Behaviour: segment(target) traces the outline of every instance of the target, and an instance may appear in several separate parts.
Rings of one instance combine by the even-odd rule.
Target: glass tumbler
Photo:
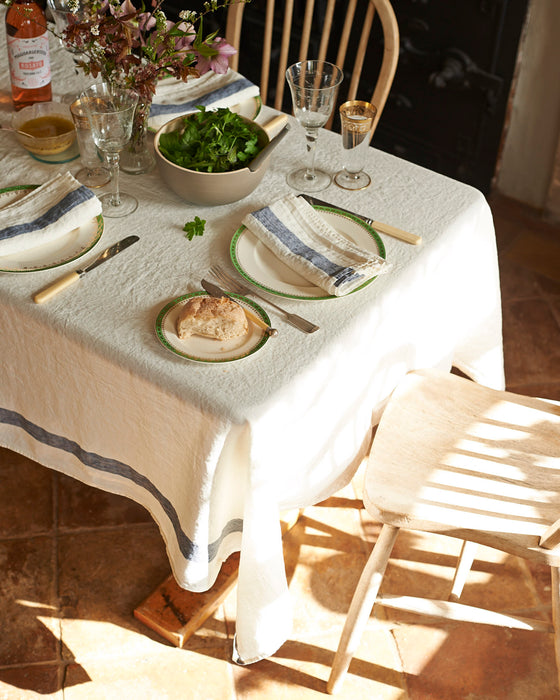
[[[343,169],[336,174],[334,179],[336,184],[342,188],[350,190],[359,190],[368,187],[371,182],[370,176],[363,171],[370,138],[370,133],[377,110],[373,105],[368,102],[357,100],[353,100],[344,103],[339,109],[341,125],[343,156]]]
[[[96,188],[101,187],[110,181],[110,173],[108,168],[104,167],[102,159],[93,140],[89,121],[80,99],[76,99],[70,106],[70,109],[75,126],[78,145],[83,166],[75,175],[76,179],[84,185],[91,188]]]

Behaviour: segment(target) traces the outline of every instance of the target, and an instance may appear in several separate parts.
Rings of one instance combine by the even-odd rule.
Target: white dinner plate
[[[220,363],[229,362],[241,359],[253,354],[264,346],[269,337],[264,331],[249,320],[249,332],[241,337],[228,340],[218,340],[194,335],[181,341],[176,332],[176,321],[183,305],[190,299],[197,296],[209,296],[204,292],[196,292],[183,295],[171,301],[162,308],[156,319],[156,335],[165,348],[177,355],[196,362],[211,363]],[[256,303],[242,296],[230,294],[240,305],[248,308],[262,318],[269,325],[270,319],[264,310]]]
[[[322,289],[314,285],[286,265],[250,231],[243,224],[235,233],[230,245],[230,256],[234,266],[241,276],[250,283],[265,291],[278,296],[303,300],[321,300],[339,298],[328,294]],[[313,207],[322,214],[328,223],[341,234],[360,247],[385,258],[385,248],[381,239],[374,229],[359,218],[332,207],[316,205]],[[371,278],[358,287],[354,292],[364,288],[376,278]]]
[[[70,231],[65,235],[50,243],[33,248],[23,252],[6,256],[0,256],[0,272],[30,272],[51,269],[78,259],[92,249],[101,237],[104,226],[102,214],[94,217],[86,224]],[[39,185],[24,185],[0,189],[0,209],[13,203],[35,189]]]

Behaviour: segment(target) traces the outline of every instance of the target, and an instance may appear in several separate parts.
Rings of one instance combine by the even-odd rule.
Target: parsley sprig
[[[195,216],[195,219],[186,223],[183,228],[183,231],[185,231],[185,237],[192,241],[194,236],[203,236],[206,220],[201,220],[199,216]]]

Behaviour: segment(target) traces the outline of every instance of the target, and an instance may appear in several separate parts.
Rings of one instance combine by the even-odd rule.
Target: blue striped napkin
[[[101,203],[91,190],[81,184],[68,172],[57,175],[47,182],[16,201],[0,210],[0,256],[18,254],[56,240],[94,218],[101,213]]]
[[[334,296],[342,296],[351,292],[373,277],[389,271],[392,265],[378,255],[361,248],[339,233],[309,203],[291,193],[269,206],[248,214],[241,222],[285,264],[308,281]]]
[[[158,129],[168,121],[180,115],[195,112],[198,105],[203,106],[207,109],[230,108],[248,99],[259,95],[259,88],[250,81],[235,71],[230,69],[224,74],[209,72],[198,78],[190,79],[185,83],[172,78],[166,78],[159,83],[150,109],[149,126],[153,129]]]

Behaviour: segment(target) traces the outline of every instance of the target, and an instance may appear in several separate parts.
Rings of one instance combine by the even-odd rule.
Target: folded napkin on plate
[[[231,107],[247,99],[259,96],[259,88],[247,79],[230,68],[225,74],[217,74],[210,71],[198,78],[190,79],[186,83],[173,78],[166,78],[159,83],[151,106],[149,121],[149,126],[154,129],[159,129],[164,123],[178,116],[196,111],[198,105],[204,106],[208,109]]]
[[[0,257],[24,252],[32,248],[52,242],[85,223],[101,213],[101,203],[91,190],[80,184],[68,171],[65,175],[58,175],[20,199],[0,210]]]
[[[330,226],[318,211],[301,198],[291,194],[270,205],[251,213],[243,219],[242,223],[285,264],[310,282],[323,289],[331,295],[341,296],[351,292],[372,277],[389,271],[391,265],[378,255],[357,246]]]

